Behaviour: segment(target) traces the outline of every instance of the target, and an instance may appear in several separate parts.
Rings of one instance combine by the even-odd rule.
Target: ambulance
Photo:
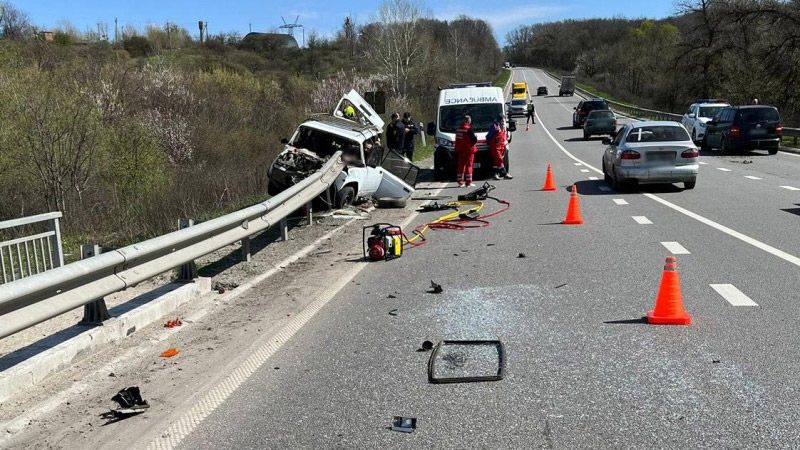
[[[488,83],[454,84],[440,90],[437,110],[436,121],[428,123],[427,134],[435,137],[434,164],[434,176],[437,181],[451,181],[455,179],[456,165],[456,157],[454,147],[455,133],[462,123],[464,115],[471,115],[473,129],[478,139],[474,165],[474,174],[492,175],[493,165],[486,141],[486,134],[498,116],[502,116],[507,130],[511,132],[516,131],[516,122],[507,118],[506,105],[502,89]],[[504,159],[505,168],[509,168],[510,143]]]

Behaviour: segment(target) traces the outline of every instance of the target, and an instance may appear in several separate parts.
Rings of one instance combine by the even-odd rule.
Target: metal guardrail
[[[238,241],[249,242],[249,237],[278,223],[328,189],[345,166],[338,151],[320,170],[278,195],[262,203],[177,231],[8,283],[0,286],[0,339],[5,337],[158,275]]]
[[[0,221],[0,240],[5,234],[8,240],[0,241],[0,285],[46,271],[64,265],[64,258],[62,246],[59,221],[62,216],[62,212],[51,212],[22,218]],[[24,235],[27,228],[46,230],[34,234]],[[14,229],[21,229],[17,234]]]
[[[791,128],[783,127],[783,136],[793,138],[793,145],[797,146],[798,144],[798,138],[800,138],[800,128]]]

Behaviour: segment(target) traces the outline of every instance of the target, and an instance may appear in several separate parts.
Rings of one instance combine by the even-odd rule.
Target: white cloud
[[[544,18],[556,15],[564,10],[564,6],[554,5],[519,5],[517,6],[503,2],[502,7],[488,10],[477,10],[477,8],[467,8],[450,5],[445,9],[436,11],[436,17],[441,19],[450,20],[462,15],[483,19],[493,26],[495,30],[507,28],[509,26],[521,24],[536,19]]]

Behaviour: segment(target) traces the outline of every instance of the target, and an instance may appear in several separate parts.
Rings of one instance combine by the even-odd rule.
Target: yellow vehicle
[[[517,95],[521,95],[526,97],[527,98],[528,91],[527,87],[527,83],[523,82],[515,82],[512,86],[512,97],[516,97]]]

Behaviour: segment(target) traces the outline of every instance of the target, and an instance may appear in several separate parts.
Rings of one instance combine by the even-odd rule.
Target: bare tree
[[[35,34],[34,29],[30,23],[29,19],[26,14],[6,1],[0,1],[0,37],[19,40],[30,38]]]

